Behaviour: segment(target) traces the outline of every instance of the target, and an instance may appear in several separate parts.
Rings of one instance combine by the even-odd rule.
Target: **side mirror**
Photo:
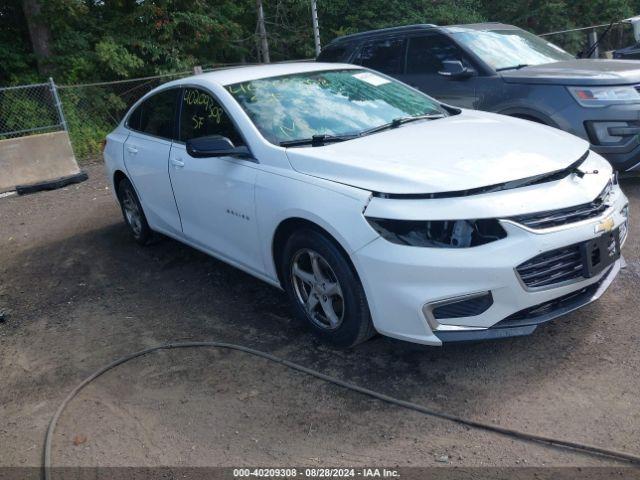
[[[473,75],[474,71],[464,66],[460,60],[445,60],[442,62],[443,68],[438,74],[449,78],[456,79],[466,78]]]
[[[211,135],[187,140],[186,145],[187,152],[191,157],[200,158],[230,156],[245,158],[250,158],[249,150],[245,147],[236,147],[229,138],[219,135]]]

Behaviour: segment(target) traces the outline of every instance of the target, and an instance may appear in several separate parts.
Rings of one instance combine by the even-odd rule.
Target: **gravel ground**
[[[323,346],[291,318],[283,293],[237,270],[167,238],[143,249],[130,240],[99,164],[90,166],[88,182],[56,191],[0,199],[0,307],[8,316],[0,326],[0,466],[39,466],[46,425],[63,397],[93,370],[129,352],[171,340],[212,340],[234,342],[258,348],[346,380],[437,409],[512,428],[640,453],[640,371],[638,306],[640,266],[639,181],[627,181],[624,187],[632,202],[632,228],[624,253],[629,264],[600,301],[537,330],[531,337],[436,348],[418,346],[379,337],[347,352]],[[200,349],[157,353],[122,366],[97,380],[74,400],[61,418],[54,442],[53,461],[58,466],[242,466],[398,465],[403,466],[588,466],[619,465],[609,460],[518,441],[412,413],[327,384],[266,361],[235,352]]]

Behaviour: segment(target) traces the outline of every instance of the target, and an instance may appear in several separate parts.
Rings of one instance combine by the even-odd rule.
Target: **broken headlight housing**
[[[367,217],[367,221],[385,239],[393,243],[410,246],[440,248],[466,248],[480,246],[506,237],[506,233],[497,219],[420,221],[385,219]]]

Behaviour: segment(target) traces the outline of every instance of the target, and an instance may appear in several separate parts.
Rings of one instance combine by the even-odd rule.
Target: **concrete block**
[[[18,185],[27,185],[50,181],[79,174],[80,170],[72,150],[68,134],[66,131],[53,132],[9,139],[0,140],[0,192],[12,190]]]

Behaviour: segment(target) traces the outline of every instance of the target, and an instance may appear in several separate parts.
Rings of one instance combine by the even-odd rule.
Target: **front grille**
[[[604,213],[609,206],[608,202],[613,183],[609,182],[598,196],[591,202],[573,207],[516,216],[508,219],[533,229],[544,229],[573,223],[588,219],[597,217]]]
[[[529,288],[542,287],[557,283],[582,277],[584,272],[584,267],[583,258],[581,253],[580,244],[575,244],[570,246],[557,249],[539,255],[519,265],[516,269],[523,283]]]

